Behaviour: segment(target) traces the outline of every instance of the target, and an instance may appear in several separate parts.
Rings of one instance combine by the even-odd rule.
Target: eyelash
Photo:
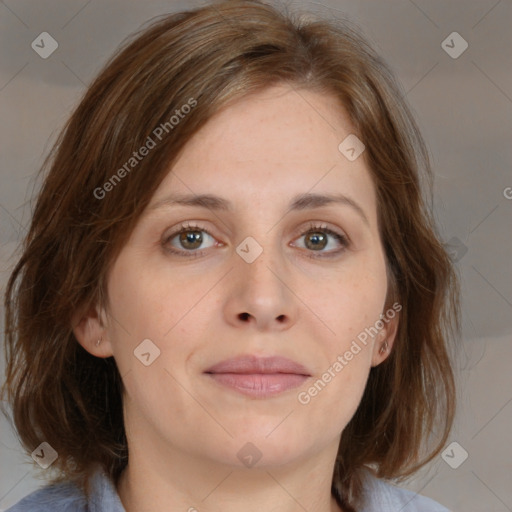
[[[338,250],[308,255],[306,256],[314,259],[321,258],[327,258],[334,257],[345,251],[349,247],[350,243],[347,237],[333,230],[322,224],[315,224],[311,222],[306,230],[301,234],[299,238],[316,231],[325,233],[333,237],[339,242],[342,247]],[[176,249],[168,246],[169,242],[180,234],[192,231],[199,231],[204,232],[213,238],[214,238],[208,230],[198,225],[185,223],[180,226],[178,230],[167,236],[163,242],[165,246],[165,250],[173,254],[187,258],[193,258],[200,257],[204,254],[206,250],[188,250],[190,251]],[[307,251],[311,253],[316,251]]]

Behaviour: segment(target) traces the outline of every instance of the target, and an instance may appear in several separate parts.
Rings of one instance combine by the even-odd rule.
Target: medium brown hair
[[[371,468],[380,478],[406,477],[439,453],[447,438],[454,416],[454,380],[449,358],[448,341],[459,329],[458,282],[448,256],[437,236],[429,201],[422,196],[431,193],[432,178],[427,149],[394,75],[357,29],[346,21],[309,20],[256,1],[221,1],[199,9],[164,16],[123,45],[98,75],[70,118],[41,170],[46,172],[20,258],[9,279],[5,296],[5,331],[6,381],[2,389],[12,407],[14,424],[25,449],[31,452],[44,440],[60,454],[52,466],[59,474],[52,481],[70,480],[86,488],[92,466],[101,464],[115,482],[129,461],[122,411],[123,384],[113,357],[103,359],[92,356],[77,342],[70,323],[74,314],[97,304],[108,309],[107,274],[146,206],[185,144],[213,115],[232,101],[284,82],[299,91],[305,89],[335,96],[348,114],[357,135],[367,147],[363,155],[377,192],[379,229],[386,256],[389,278],[388,305],[398,300],[402,307],[396,340],[389,358],[371,371],[364,395],[354,416],[343,432],[333,475],[332,494],[345,510],[356,510],[361,493],[363,468]],[[118,171],[164,122],[168,128],[165,138],[128,172]],[[168,120],[193,99],[197,104],[171,128]],[[98,189],[108,190],[108,197],[100,199]],[[115,174],[123,180],[112,181]]]

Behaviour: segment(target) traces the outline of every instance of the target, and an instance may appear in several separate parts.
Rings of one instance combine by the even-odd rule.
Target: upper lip
[[[243,355],[237,357],[228,359],[220,362],[205,370],[205,373],[226,373],[249,374],[274,374],[279,373],[305,375],[310,377],[310,374],[306,368],[298,363],[287,358],[279,356],[267,357],[260,357],[252,355]]]

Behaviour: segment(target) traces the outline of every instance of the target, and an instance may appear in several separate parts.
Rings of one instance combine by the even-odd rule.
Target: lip
[[[311,375],[304,366],[287,358],[278,356],[272,357],[259,357],[251,355],[244,355],[223,361],[207,369],[204,373],[221,385],[228,387],[242,394],[258,398],[271,397],[297,387],[304,383]]]

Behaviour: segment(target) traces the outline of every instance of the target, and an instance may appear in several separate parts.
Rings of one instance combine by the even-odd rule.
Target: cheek
[[[385,265],[377,261],[373,263],[373,268],[369,264],[359,272],[355,271],[346,274],[334,284],[330,286],[327,294],[328,300],[321,301],[319,306],[323,311],[334,336],[328,337],[329,353],[336,354],[348,350],[351,342],[359,337],[371,344],[372,340],[371,334],[365,337],[365,333],[374,332],[375,325],[383,312],[387,291],[387,282],[385,270]]]
[[[323,308],[325,321],[329,326],[331,332],[322,336],[322,342],[327,364],[316,369],[316,380],[310,388],[306,389],[301,403],[317,403],[313,406],[329,412],[335,424],[344,425],[355,412],[364,391],[371,366],[373,347],[378,330],[377,323],[383,310],[387,289],[385,266],[374,262],[374,270],[370,272],[351,273],[344,281],[340,280],[339,284],[330,287],[330,301],[317,301],[318,306]]]
[[[205,283],[198,279],[186,280],[177,276],[170,279],[164,271],[160,272],[151,264],[134,258],[132,254],[121,254],[112,269],[108,282],[108,291],[111,307],[111,316],[108,320],[108,336],[112,343],[114,355],[122,375],[133,368],[139,373],[141,363],[134,354],[143,341],[149,339],[156,346],[155,353],[161,352],[154,364],[161,363],[169,357],[169,346],[173,345],[173,360],[179,361],[186,354],[179,354],[184,345],[174,343],[177,337],[182,338],[189,327],[190,314],[197,305],[198,299],[204,293]]]
[[[125,254],[121,254],[112,270],[108,283],[108,289],[113,315],[119,323],[124,319],[125,332],[136,333],[143,336],[147,336],[151,333],[160,338],[165,338],[166,334],[178,324],[191,311],[208,288],[208,282],[203,276],[184,276],[182,272],[175,270],[170,272],[169,267],[141,257],[137,257],[135,251]]]
[[[114,356],[125,386],[125,403],[131,417],[136,417],[141,425],[149,418],[164,431],[176,416],[187,418],[194,403],[182,389],[179,384],[186,382],[186,362],[202,327],[197,312],[202,310],[198,299],[212,286],[203,279],[188,279],[176,276],[171,279],[153,267],[124,254],[119,257],[109,277],[108,286],[112,314],[109,320],[109,335],[112,341]],[[143,363],[146,352],[150,355],[146,358],[147,366]]]

